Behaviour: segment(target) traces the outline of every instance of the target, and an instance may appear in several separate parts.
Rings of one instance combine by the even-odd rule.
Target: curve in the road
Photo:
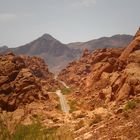
[[[70,108],[65,97],[61,91],[60,89],[58,90],[56,90],[56,94],[57,94],[60,100],[60,103],[62,111],[66,113],[69,113]],[[65,88],[69,88],[66,84],[65,82],[58,80]],[[58,77],[55,77],[55,81],[57,78]]]
[[[66,113],[69,113],[69,107],[66,100],[65,96],[62,94],[61,90],[57,90],[56,93],[58,96],[60,100],[60,103],[62,111]]]

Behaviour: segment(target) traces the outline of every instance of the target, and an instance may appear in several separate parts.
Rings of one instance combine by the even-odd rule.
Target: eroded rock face
[[[90,100],[97,98],[97,100],[101,99],[106,99],[106,103],[107,102],[114,100],[119,101],[129,98],[131,96],[135,96],[139,94],[138,89],[138,88],[140,84],[140,51],[140,31],[139,29],[131,43],[125,48],[110,48],[97,50],[92,53],[88,54],[86,49],[83,56],[79,61],[77,61],[73,62],[69,64],[70,65],[59,74],[59,78],[63,80],[69,85],[72,87],[76,88],[78,87],[80,91],[80,95],[79,93],[78,96],[87,97],[87,96],[91,97]]]
[[[53,74],[49,72],[48,67],[45,62],[44,60],[39,57],[33,56],[31,60],[31,57],[27,56],[21,56],[24,60],[26,65],[36,77],[44,79],[52,79],[53,75]]]
[[[13,53],[8,53],[8,54],[0,56],[0,107],[4,110],[8,111],[12,111],[21,106],[23,106],[37,100],[48,100],[49,96],[45,93],[48,91],[43,90],[43,86],[47,86],[45,87],[47,88],[51,87],[51,82],[53,82],[53,74],[50,73],[47,66],[43,60],[37,57],[16,56]]]

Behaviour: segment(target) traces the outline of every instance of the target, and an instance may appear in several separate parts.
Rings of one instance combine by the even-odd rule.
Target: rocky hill
[[[48,68],[44,61],[40,58],[36,57],[18,56],[17,56],[12,53],[9,53],[4,55],[0,55],[0,108],[3,110],[9,111],[13,111],[20,107],[24,107],[25,105],[35,101],[44,100],[46,100],[46,103],[49,98],[48,93],[47,95],[47,90],[53,86],[55,86],[55,83],[53,79],[53,74],[48,71]],[[44,89],[45,86],[45,91]]]
[[[76,110],[82,110],[81,115],[85,112],[91,113],[89,114],[94,114],[96,119],[93,121],[91,126],[83,129],[76,132],[77,133],[78,140],[86,139],[90,140],[99,139],[104,140],[119,139],[123,140],[128,139],[128,140],[140,138],[139,132],[140,123],[137,121],[140,116],[139,112],[140,106],[140,29],[139,29],[132,41],[127,47],[123,48],[113,48],[99,49],[93,52],[89,52],[86,48],[81,59],[77,61],[71,63],[59,74],[59,78],[64,81],[70,86],[73,91],[73,94],[68,95],[68,99],[71,105],[73,111]]]
[[[94,91],[99,94],[100,92],[106,98],[107,95],[112,99],[109,100],[121,100],[127,96],[127,97],[130,95],[134,95],[138,93],[137,89],[139,86],[139,68],[140,53],[139,49],[140,46],[139,33],[137,33],[132,42],[125,48],[111,48],[99,49],[91,53],[86,49],[85,50],[82,57],[79,61],[75,61],[69,64],[69,66],[60,73],[59,76],[62,79],[69,85],[73,86],[88,92],[89,93]],[[106,93],[106,91],[110,92],[110,96],[109,93]]]

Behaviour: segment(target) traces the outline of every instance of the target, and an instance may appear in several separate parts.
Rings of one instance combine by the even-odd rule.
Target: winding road
[[[58,95],[60,102],[61,108],[64,113],[69,113],[70,108],[67,102],[65,95],[64,96],[60,89],[58,90],[56,90],[56,94]],[[65,82],[58,80],[64,87],[69,88],[66,84]],[[58,77],[55,77],[55,81],[57,78]]]
[[[67,101],[65,97],[62,93],[61,90],[57,90],[56,93],[58,96],[60,100],[60,103],[62,111],[66,113],[70,113],[69,112],[70,109],[68,103],[67,105]]]

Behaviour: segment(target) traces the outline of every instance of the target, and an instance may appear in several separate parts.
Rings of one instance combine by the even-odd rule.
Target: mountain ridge
[[[133,36],[132,35],[122,34],[117,34],[115,35],[114,35],[110,37],[102,37],[95,39],[84,42],[74,42],[67,44],[69,47],[77,48],[82,49],[88,48],[89,50],[93,50],[99,48],[108,47],[112,46],[108,44],[111,44],[111,41],[115,41],[118,43],[113,46],[114,47],[119,47],[123,45],[127,46],[129,42],[133,39]],[[105,45],[106,42],[108,42],[106,46]],[[100,44],[102,46],[99,46]],[[98,44],[99,42],[99,45]]]
[[[4,53],[5,52],[11,51],[18,55],[25,55],[34,56],[38,56],[44,59],[47,63],[50,70],[52,72],[57,74],[58,73],[68,65],[68,63],[69,63],[75,60],[79,59],[82,54],[84,48],[85,49],[86,48],[92,51],[96,49],[112,47],[112,48],[117,47],[123,47],[125,46],[132,40],[133,36],[129,35],[124,35],[126,34],[120,35],[114,35],[110,37],[102,37],[98,39],[94,39],[86,42],[75,42],[67,44],[62,43],[58,40],[53,37],[52,35],[45,33],[40,37],[24,45],[18,47],[12,48],[0,48],[0,52]]]

